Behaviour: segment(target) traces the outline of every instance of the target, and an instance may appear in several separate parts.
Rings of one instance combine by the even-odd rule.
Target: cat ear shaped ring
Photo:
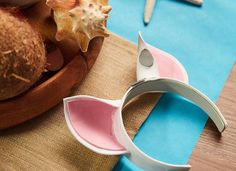
[[[166,171],[189,170],[191,165],[176,165],[163,162],[152,158],[139,149],[132,141],[128,135],[125,129],[122,117],[122,110],[133,98],[146,93],[164,93],[169,92],[177,94],[189,100],[208,114],[216,126],[219,132],[223,132],[227,126],[226,121],[216,105],[205,95],[195,88],[188,84],[188,75],[181,63],[175,58],[169,54],[158,49],[146,43],[139,34],[139,39],[137,63],[137,78],[138,82],[135,83],[127,90],[122,99],[116,100],[101,99],[91,96],[80,95],[66,98],[64,100],[64,110],[66,122],[72,135],[82,144],[96,153],[108,155],[125,155],[128,159],[141,168],[145,170]]]

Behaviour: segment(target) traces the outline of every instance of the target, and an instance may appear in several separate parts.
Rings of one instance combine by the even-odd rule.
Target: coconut
[[[18,95],[23,92],[29,89],[40,77],[45,68],[46,59],[45,54],[45,50],[43,42],[40,36],[23,17],[17,15],[3,9],[0,9],[0,72],[0,100],[4,100]]]

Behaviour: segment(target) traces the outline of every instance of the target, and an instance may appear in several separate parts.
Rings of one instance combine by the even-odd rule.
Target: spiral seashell
[[[57,29],[56,38],[59,41],[66,38],[71,38],[75,40],[82,51],[86,52],[88,48],[90,40],[91,40],[95,37],[99,36],[106,37],[109,35],[108,31],[105,26],[106,22],[108,18],[108,14],[111,10],[111,6],[107,5],[107,0],[47,0],[47,5],[53,9],[54,19],[57,25]]]

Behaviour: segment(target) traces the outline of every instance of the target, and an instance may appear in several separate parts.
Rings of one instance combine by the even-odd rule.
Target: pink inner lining
[[[182,69],[181,65],[174,59],[167,54],[166,54],[162,52],[156,48],[152,46],[149,45],[149,48],[152,54],[156,59],[157,64],[159,72],[160,77],[165,77],[174,79],[185,82],[188,81],[185,79],[187,79],[185,74],[183,70]]]
[[[118,151],[119,150],[124,150],[124,149],[118,142],[113,132],[112,121],[113,116],[115,111],[117,108],[108,104],[102,102],[94,99],[84,98],[82,99],[78,99],[74,101],[68,102],[67,106],[68,108],[69,115],[70,121],[72,125],[75,130],[79,135],[82,138],[89,143],[99,148]]]

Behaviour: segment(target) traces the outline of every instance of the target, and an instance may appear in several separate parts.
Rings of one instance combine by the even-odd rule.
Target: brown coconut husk
[[[13,13],[8,10],[0,9],[0,72],[0,100],[4,100],[16,96],[30,88],[40,77],[45,68],[46,59],[45,54],[45,50],[43,41],[41,37],[22,16],[18,16],[15,12]]]

